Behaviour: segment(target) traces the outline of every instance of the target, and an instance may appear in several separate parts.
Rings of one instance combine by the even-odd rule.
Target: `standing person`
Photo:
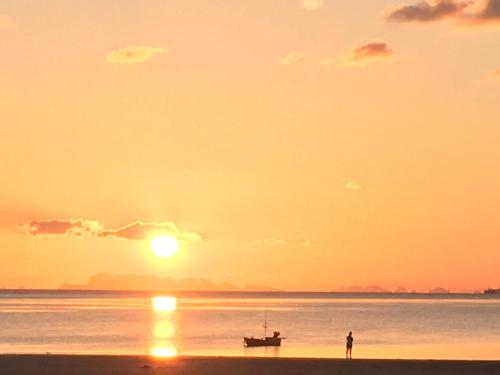
[[[352,332],[349,332],[348,336],[346,338],[346,359],[352,359],[352,348],[354,339],[352,336]]]

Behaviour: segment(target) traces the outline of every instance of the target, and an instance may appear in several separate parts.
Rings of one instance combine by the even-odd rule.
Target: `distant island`
[[[401,287],[396,288],[394,291],[394,293],[400,294],[404,294],[409,293],[407,289],[406,288],[399,286]]]
[[[87,284],[81,285],[64,283],[59,289],[66,290],[132,290],[165,291],[191,291],[195,290],[202,291],[281,291],[268,286],[258,285],[247,285],[243,287],[239,287],[229,283],[215,283],[206,279],[189,278],[175,279],[171,277],[162,277],[151,275],[145,275],[129,274],[115,275],[107,273],[100,273],[90,277]]]
[[[414,293],[418,292],[415,290],[408,291],[405,287],[399,286],[393,291],[384,288],[377,285],[370,285],[366,286],[356,286],[342,287],[330,291],[333,293],[381,293],[379,294],[388,293],[403,294]],[[433,294],[448,294],[451,292],[444,288],[440,287],[436,287],[430,290],[426,293]]]
[[[391,293],[391,291],[385,289],[377,285],[370,285],[365,287],[361,286],[357,286],[341,287],[335,290],[330,291],[332,292],[337,293]]]
[[[440,287],[436,287],[432,289],[427,293],[434,294],[449,294],[450,292],[450,291],[444,288]]]

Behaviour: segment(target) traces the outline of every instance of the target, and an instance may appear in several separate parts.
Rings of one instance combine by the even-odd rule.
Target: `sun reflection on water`
[[[177,351],[175,347],[173,346],[160,346],[156,347],[153,347],[150,352],[150,355],[157,358],[171,358],[177,356]]]
[[[167,296],[157,296],[152,298],[152,302],[153,310],[158,313],[159,312],[171,312],[176,310],[177,308],[177,300],[175,297]]]
[[[175,337],[176,333],[175,324],[175,313],[177,309],[177,299],[172,296],[157,296],[152,298],[151,302],[153,314],[153,323],[151,332],[152,338],[152,344],[150,350],[150,356],[157,358],[169,358],[176,357],[178,352],[175,343]]]
[[[156,338],[162,338],[160,339],[170,338],[174,337],[175,333],[175,329],[171,322],[169,321],[156,321],[153,327],[153,336]]]

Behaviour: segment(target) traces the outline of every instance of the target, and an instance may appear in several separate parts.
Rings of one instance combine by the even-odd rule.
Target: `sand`
[[[272,374],[276,375],[287,374],[327,374],[331,375],[390,374],[407,375],[426,374],[430,375],[439,374],[459,375],[464,374],[479,375],[500,374],[500,361],[439,361],[405,360],[354,360],[350,361],[337,359],[293,359],[196,357],[184,357],[162,360],[141,356],[31,355],[0,355],[0,375],[108,375],[115,374],[119,375],[196,374],[230,374],[253,375]]]

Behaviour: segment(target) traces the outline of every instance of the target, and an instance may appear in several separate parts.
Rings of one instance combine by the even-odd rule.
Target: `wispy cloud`
[[[388,59],[394,54],[393,50],[389,47],[387,43],[383,41],[373,41],[368,43],[354,49],[348,54],[343,58],[344,64],[348,66],[353,65],[365,65],[374,61]]]
[[[283,66],[287,66],[298,62],[304,59],[305,59],[306,55],[302,53],[298,52],[292,52],[287,55],[281,59],[280,58],[279,64]]]
[[[308,247],[324,247],[324,244],[322,243],[312,241],[308,240],[301,243],[301,246]]]
[[[201,240],[201,236],[198,234],[190,232],[181,231],[174,222],[169,221],[161,223],[146,223],[137,221],[115,230],[105,230],[99,233],[99,237],[106,237],[110,236],[134,240],[143,240],[160,235],[170,235],[182,241],[189,242],[196,242]]]
[[[432,1],[428,0],[426,1],[421,1],[411,4],[404,4],[389,8],[386,14],[386,19],[390,21],[399,22],[426,23],[447,20],[452,20],[460,23],[472,25],[498,23],[500,23],[500,0],[436,0]]]
[[[489,76],[497,80],[500,80],[500,68],[498,68],[490,72]]]
[[[33,236],[53,236],[100,237],[113,237],[134,240],[145,240],[160,235],[170,235],[181,241],[188,242],[195,242],[200,241],[202,237],[196,233],[181,231],[174,222],[169,221],[160,223],[146,223],[137,221],[117,229],[104,229],[103,225],[98,221],[81,218],[71,218],[67,219],[58,219],[36,220],[24,226],[28,233]]]
[[[344,188],[350,190],[359,190],[363,187],[361,185],[357,183],[352,181],[349,181],[345,183]]]
[[[275,246],[279,246],[286,245],[287,242],[284,240],[272,238],[268,238],[266,239],[265,239],[257,241],[257,244],[262,245]]]
[[[115,64],[127,64],[143,62],[149,60],[155,56],[161,54],[166,53],[167,49],[160,47],[138,46],[127,46],[127,47],[117,50],[111,52],[107,55],[106,59],[108,63]]]
[[[0,14],[0,29],[4,29],[9,28],[14,26],[14,23],[11,17],[7,15],[3,14]]]
[[[473,83],[479,86],[480,86],[492,84],[500,84],[500,68],[499,68],[492,70],[487,73],[482,77]]]
[[[301,7],[306,10],[311,11],[315,11],[322,8],[324,5],[324,0],[302,0],[301,3]]]
[[[327,67],[338,63],[342,63],[342,58],[334,57],[326,57],[319,61],[322,66]]]

